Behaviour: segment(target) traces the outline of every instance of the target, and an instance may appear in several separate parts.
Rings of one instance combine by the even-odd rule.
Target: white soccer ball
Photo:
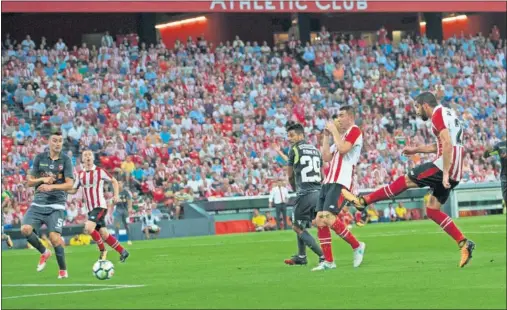
[[[112,278],[114,274],[114,266],[110,261],[106,260],[98,260],[93,266],[93,274],[97,279],[102,280],[107,280]]]

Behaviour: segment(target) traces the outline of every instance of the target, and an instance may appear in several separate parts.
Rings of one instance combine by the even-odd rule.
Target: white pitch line
[[[14,299],[30,297],[46,296],[51,295],[55,295],[72,294],[88,292],[97,291],[102,291],[118,289],[131,288],[139,287],[143,287],[146,285],[124,285],[126,286],[121,286],[107,287],[91,289],[79,290],[62,292],[58,292],[44,293],[38,294],[20,295],[14,296],[2,297],[2,300],[9,299]],[[72,285],[67,285],[67,286],[71,286]],[[55,285],[50,285],[53,286]],[[64,286],[66,285],[61,285]]]
[[[145,286],[143,285],[137,285],[117,284],[2,284],[2,287],[136,287]]]

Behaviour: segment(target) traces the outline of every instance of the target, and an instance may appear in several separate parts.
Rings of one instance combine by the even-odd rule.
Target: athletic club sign
[[[486,6],[484,1],[472,0],[440,0],[436,1],[422,0],[134,0],[128,1],[90,0],[2,0],[1,12],[35,12],[39,13],[58,12],[85,12],[89,13],[106,12],[129,12],[133,13],[148,12],[166,12],[205,13],[210,12],[243,13],[247,12],[254,13],[329,13],[338,12],[347,13],[364,12],[464,12],[505,12],[507,1],[503,0],[488,0]]]
[[[364,11],[368,9],[368,2],[365,0],[335,0],[331,1],[327,0],[271,0],[273,1],[265,0],[212,0],[210,6],[210,11],[230,11],[239,12],[243,11],[250,12],[267,12],[271,11],[276,12],[284,11],[299,12],[312,11],[310,12],[320,11],[327,12],[338,11]]]

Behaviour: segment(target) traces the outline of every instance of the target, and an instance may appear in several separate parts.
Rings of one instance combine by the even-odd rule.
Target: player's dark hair
[[[301,124],[297,123],[295,123],[288,126],[287,131],[287,132],[291,131],[295,131],[296,134],[303,134],[304,136],[304,128]]]
[[[338,118],[338,114],[333,114],[332,117],[333,121],[334,120]]]
[[[435,95],[430,92],[423,92],[417,96],[415,100],[416,100],[417,104],[423,105],[425,103],[432,107],[436,107],[438,104],[437,100],[435,96]]]
[[[52,130],[51,131],[50,136],[56,135],[57,136],[61,136],[63,135],[61,130],[57,128],[56,128]]]
[[[348,114],[354,116],[355,114],[354,108],[351,106],[342,106],[340,109],[340,111],[344,111]]]

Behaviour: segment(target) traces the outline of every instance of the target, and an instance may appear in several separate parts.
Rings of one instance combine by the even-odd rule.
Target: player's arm
[[[119,201],[119,184],[117,180],[113,177],[111,180],[111,182],[113,186],[114,201],[115,203]]]
[[[51,184],[54,180],[54,178],[50,177],[37,177],[41,174],[40,173],[39,167],[40,159],[38,155],[34,158],[33,166],[32,169],[27,177],[27,186],[30,187],[36,187],[44,183],[49,184]]]
[[[324,135],[323,139],[322,154],[322,158],[324,161],[325,162],[329,162],[331,161],[333,156],[330,150],[329,137],[329,135],[325,134]]]
[[[436,153],[438,149],[437,146],[437,144],[431,144],[429,145],[424,145],[416,147],[407,147],[404,149],[404,153],[408,155],[410,155],[420,153],[428,153],[426,154]]]
[[[133,201],[131,197],[128,199],[127,207],[128,205],[128,210],[130,213],[133,209]]]
[[[73,184],[73,188],[67,191],[67,193],[72,195],[77,193],[78,190],[81,185],[80,180],[79,174],[75,179],[75,180]]]
[[[440,139],[442,144],[443,168],[443,173],[445,174],[449,174],[450,166],[451,166],[452,148],[452,143],[449,131],[446,127],[439,134]]]
[[[65,181],[64,183],[60,184],[56,184],[50,185],[50,190],[54,191],[55,190],[60,190],[65,191],[72,190],[74,185],[74,181],[73,168],[71,160],[68,156],[66,156],[64,162],[64,169],[63,174]]]
[[[275,150],[278,154],[284,161],[288,161],[289,157],[286,155],[285,155],[280,146],[276,145],[278,146],[275,146]]]
[[[506,141],[498,143],[492,148],[494,149],[489,149],[484,152],[484,158],[488,158],[493,155],[498,155],[504,157],[505,157],[506,153],[504,149],[504,152],[502,152],[502,148],[505,149],[505,145]]]
[[[297,147],[298,146],[293,146],[289,152],[287,169],[287,173],[288,179],[293,191],[297,191],[296,184],[294,170],[293,166],[299,162],[299,151]]]
[[[350,133],[345,140],[344,140],[333,122],[329,122],[326,128],[331,133],[333,137],[333,141],[337,152],[341,155],[347,154],[352,148],[354,144],[356,139],[358,138],[361,133],[359,129],[355,127],[351,129]]]

